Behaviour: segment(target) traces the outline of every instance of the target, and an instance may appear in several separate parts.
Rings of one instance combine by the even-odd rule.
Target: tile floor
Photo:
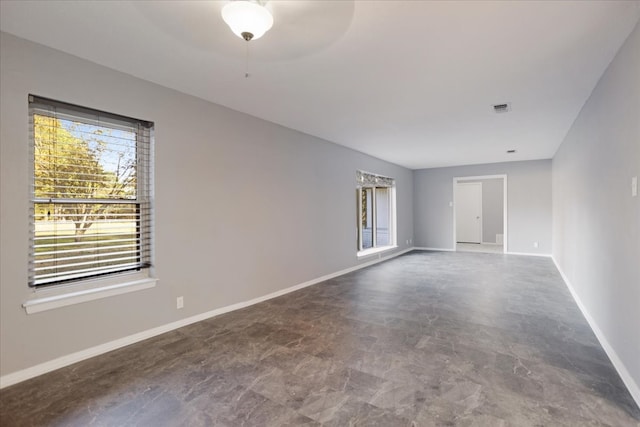
[[[348,426],[638,426],[640,412],[570,296],[550,259],[492,254],[417,251],[245,309],[203,321],[1,390],[0,395],[0,424],[4,426],[219,426],[296,426],[309,425]]]

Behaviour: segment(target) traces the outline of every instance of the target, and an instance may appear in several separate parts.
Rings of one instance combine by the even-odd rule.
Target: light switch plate
[[[637,176],[633,176],[635,177],[632,177],[632,182],[631,186],[632,192],[632,197],[636,197],[637,196],[637,192],[638,182],[637,184],[638,179]]]

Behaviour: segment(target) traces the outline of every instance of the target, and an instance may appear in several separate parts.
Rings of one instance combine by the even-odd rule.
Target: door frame
[[[508,187],[507,182],[508,178],[506,174],[498,174],[496,175],[468,176],[462,177],[453,177],[453,188],[452,233],[453,251],[457,251],[456,224],[456,206],[457,184],[467,181],[472,181],[488,179],[503,179],[503,253],[508,253],[508,194],[507,189]]]

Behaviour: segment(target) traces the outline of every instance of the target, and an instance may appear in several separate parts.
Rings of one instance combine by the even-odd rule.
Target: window
[[[391,178],[357,171],[357,196],[358,252],[395,245],[395,222],[394,218],[395,190],[395,181]]]
[[[32,176],[30,214],[31,237],[30,241],[29,286],[38,287],[147,269],[151,264],[151,188],[151,143],[152,123],[110,114],[29,95],[30,137]]]

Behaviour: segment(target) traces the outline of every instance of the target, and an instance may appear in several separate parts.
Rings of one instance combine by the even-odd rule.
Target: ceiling
[[[275,25],[264,37],[249,44],[249,78],[245,78],[245,42],[233,34],[219,16],[223,1],[15,1],[1,0],[0,5],[0,30],[224,106],[304,132],[412,169],[506,161],[551,158],[604,71],[640,18],[640,1],[327,1],[271,1]],[[492,104],[511,102],[512,112],[494,114]]]

